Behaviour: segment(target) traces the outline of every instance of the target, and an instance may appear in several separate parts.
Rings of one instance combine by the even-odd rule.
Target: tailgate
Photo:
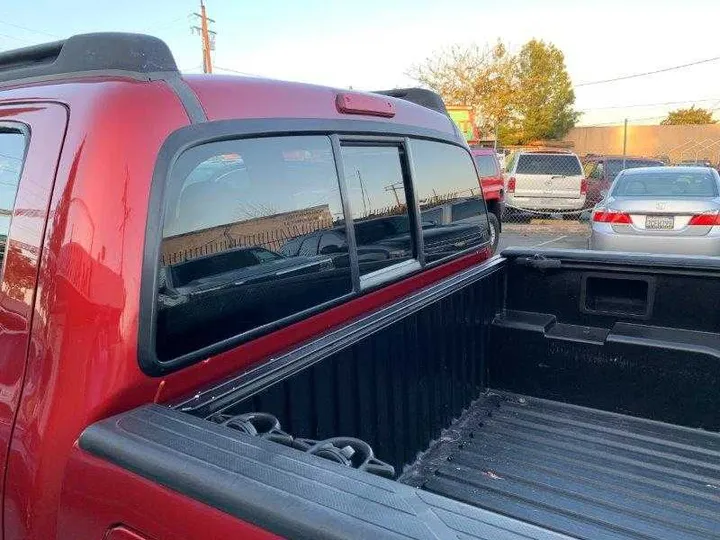
[[[167,488],[284,537],[323,539],[369,538],[437,539],[476,538],[510,538],[561,540],[568,537],[493,512],[468,506],[444,497],[420,491],[403,484],[330,462],[258,437],[253,437],[163,406],[149,405],[96,424],[86,429],[80,439],[80,447],[86,451]]]
[[[558,199],[569,198],[578,199],[582,196],[581,189],[583,178],[582,168],[578,158],[574,154],[529,153],[519,156],[514,176],[516,180],[515,195],[521,197],[542,197]]]
[[[559,198],[566,198],[577,199],[581,197],[581,192],[582,176],[546,175],[515,174],[516,182],[515,195],[519,197],[534,197]]]

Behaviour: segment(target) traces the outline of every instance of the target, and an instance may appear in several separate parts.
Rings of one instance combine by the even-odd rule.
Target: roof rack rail
[[[424,88],[405,88],[403,89],[397,89],[377,91],[372,93],[385,95],[397,98],[414,103],[448,116],[448,113],[445,104],[441,96],[435,92]]]
[[[36,80],[104,74],[118,74],[148,79],[151,74],[168,73],[179,73],[176,64],[169,48],[162,40],[148,35],[125,33],[113,33],[108,32],[76,35],[64,40],[9,51],[0,53],[0,84],[4,85],[29,79]]]

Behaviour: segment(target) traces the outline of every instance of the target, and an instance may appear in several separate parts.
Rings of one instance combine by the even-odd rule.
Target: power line
[[[17,41],[26,43],[30,43],[30,41],[26,39],[2,33],[0,33],[0,36],[11,39]]]
[[[222,67],[216,65],[215,68],[219,70],[237,74],[241,75],[254,77],[261,78],[267,78],[266,76],[258,74],[246,72],[239,71],[234,69]]]
[[[608,110],[613,109],[636,108],[641,107],[662,106],[683,104],[690,103],[698,103],[714,101],[717,103],[720,99],[720,98],[705,98],[701,99],[690,99],[686,100],[656,103],[635,104],[625,105],[609,106],[595,107],[579,109],[580,112],[585,111]]]
[[[576,88],[586,86],[602,84],[619,81],[642,77],[671,71],[685,68],[697,65],[713,62],[720,60],[720,56],[710,58],[684,64],[669,67],[651,71],[616,77],[615,78],[579,83],[574,85]]]
[[[24,26],[13,23],[11,23],[4,21],[0,21],[0,24],[16,28],[27,31],[32,33],[44,35],[58,39],[62,38],[55,34],[39,30],[35,30]]]
[[[667,117],[667,115],[661,115],[659,116],[644,117],[634,118],[628,118],[627,121],[630,122],[635,122],[642,121],[663,119]],[[618,125],[622,125],[622,121],[616,121],[612,122],[584,125],[580,125],[576,127],[598,127]],[[713,112],[720,110],[720,107],[716,108],[710,108],[706,110]]]
[[[180,16],[168,22],[152,24],[153,25],[146,26],[141,29],[141,32],[145,33],[158,31],[175,25],[186,18],[185,16]]]

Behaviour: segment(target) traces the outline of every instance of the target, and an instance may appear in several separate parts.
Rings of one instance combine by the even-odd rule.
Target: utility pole
[[[627,127],[628,121],[627,117],[624,121],[624,126],[623,147],[623,169],[627,168],[626,167],[627,144]]]
[[[212,66],[211,51],[215,49],[215,42],[216,32],[209,29],[209,23],[214,23],[215,21],[207,17],[204,0],[200,0],[200,13],[194,13],[193,15],[200,19],[200,26],[193,26],[192,30],[201,36],[203,59],[203,69],[204,73],[212,73]]]

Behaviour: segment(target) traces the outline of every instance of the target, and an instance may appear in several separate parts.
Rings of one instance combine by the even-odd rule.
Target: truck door
[[[0,462],[2,466],[0,477],[0,493],[5,501],[5,471],[14,422],[22,390],[29,344],[29,335],[33,313],[41,245],[47,219],[51,191],[67,121],[67,110],[59,104],[26,103],[0,106],[0,254],[1,260],[0,273]],[[8,523],[0,522],[3,538]],[[6,513],[0,511],[0,520]]]

